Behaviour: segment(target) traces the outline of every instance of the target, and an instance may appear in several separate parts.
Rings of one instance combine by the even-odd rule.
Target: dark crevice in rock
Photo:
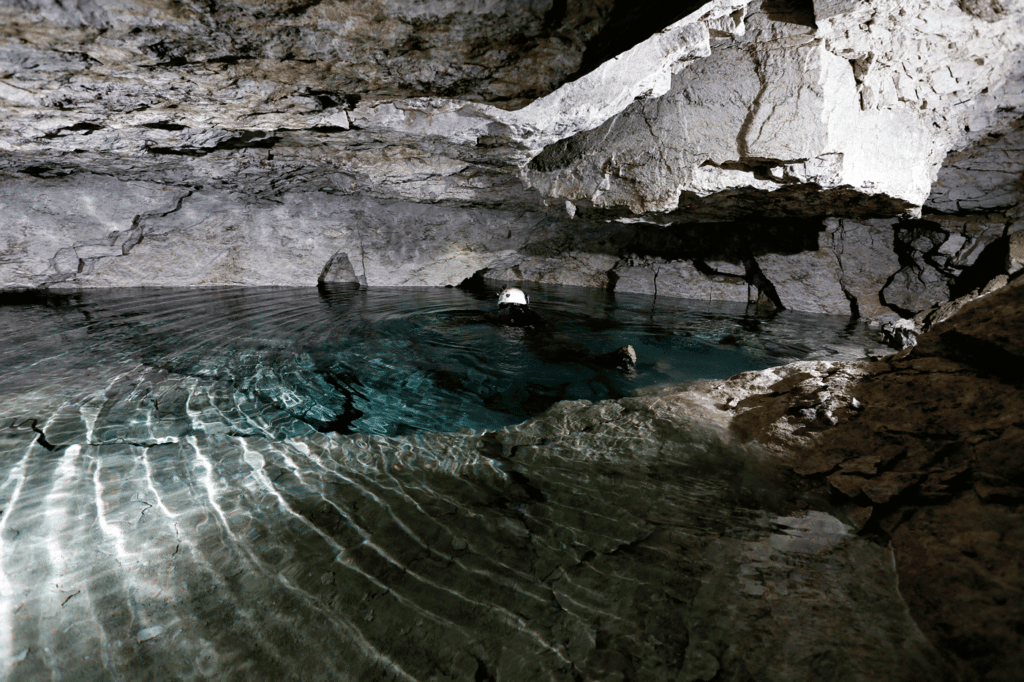
[[[703,167],[713,167],[725,170],[731,170],[751,173],[755,179],[776,182],[782,184],[791,184],[799,182],[792,178],[774,176],[770,169],[783,167],[788,163],[796,163],[803,160],[799,159],[785,162],[773,159],[757,159],[749,158],[742,161],[728,161],[717,163],[709,159],[700,165]]]
[[[855,295],[851,293],[840,279],[840,286],[844,295],[850,303],[851,315],[851,319],[858,319],[861,315],[858,301]]]
[[[938,223],[927,220],[905,220],[895,225],[894,249],[897,254],[901,266],[917,265],[923,260],[927,262],[934,267],[940,267],[933,259],[939,247],[945,242],[949,235]]]
[[[300,3],[292,7],[283,8],[279,10],[281,14],[292,16],[299,16],[306,13],[308,10],[321,4],[324,0],[308,0],[308,1]]]
[[[884,296],[884,289],[880,294],[880,303],[899,315],[904,318],[911,318],[915,315],[917,311],[908,309],[887,301]]]
[[[18,172],[42,179],[47,179],[63,177],[71,174],[74,172],[47,166],[40,166],[34,165],[20,169]]]
[[[753,62],[760,85],[759,89],[749,107],[745,117],[738,130],[736,140],[736,147],[741,157],[748,157],[748,143],[747,139],[750,128],[760,109],[762,99],[771,88],[768,78],[764,72],[762,61],[758,56],[755,47],[751,46],[747,48]]]
[[[201,157],[217,151],[255,148],[266,149],[273,148],[282,138],[265,131],[245,131],[238,135],[210,147],[201,148],[197,147],[186,147],[178,148],[153,146],[147,148],[148,153],[155,154]]]
[[[555,30],[566,19],[568,8],[567,0],[553,0],[550,8],[544,16],[544,24],[546,31],[551,32]]]
[[[929,221],[916,220],[898,223],[893,226],[894,235],[893,246],[900,267],[898,271],[889,276],[879,292],[879,302],[905,318],[913,317],[918,311],[901,305],[895,300],[889,300],[892,296],[887,296],[885,292],[895,285],[897,278],[915,276],[919,279],[923,263],[927,258],[927,254],[936,251],[946,239],[946,233],[942,231],[937,224]],[[941,232],[942,238],[937,236],[935,232]]]
[[[656,0],[617,0],[603,29],[588,43],[579,69],[566,80],[575,80],[589,73],[605,62],[630,49],[653,35],[690,14],[705,4],[702,0],[685,0],[679,3],[667,3]]]
[[[814,4],[813,0],[764,0],[761,5],[762,11],[773,21],[817,28],[815,19]]]
[[[477,663],[477,668],[474,677],[474,682],[495,682],[496,678],[488,669],[483,660],[474,656]]]
[[[179,131],[187,129],[187,126],[181,124],[177,124],[164,121],[159,122],[145,123],[141,127],[169,131]]]
[[[181,67],[189,64],[189,61],[185,57],[177,56],[164,61],[149,65],[145,68],[155,69]]]
[[[132,226],[129,232],[129,236],[122,245],[122,255],[128,256],[132,249],[143,241],[144,233],[143,220],[150,218],[161,218],[172,214],[180,210],[184,201],[195,192],[189,191],[177,199],[174,207],[167,211],[161,212],[137,215],[133,220]],[[115,240],[120,235],[116,233],[113,235]]]
[[[1006,263],[1009,252],[1009,239],[1004,236],[987,245],[972,265],[963,270],[950,284],[950,300],[955,299],[968,294],[976,289],[982,289],[993,277],[1006,271]]]
[[[353,110],[362,98],[359,94],[342,94],[334,91],[320,90],[307,90],[303,95],[315,99],[323,109],[340,107],[347,111]]]
[[[78,132],[88,135],[97,130],[101,130],[103,126],[83,121],[68,127],[49,132],[43,135],[43,139],[53,139],[61,136],[67,133]]]
[[[698,257],[692,261],[694,268],[702,274],[710,278],[715,278],[721,281],[728,281],[735,282],[746,281],[746,275],[743,276],[720,272],[709,265],[703,257]]]
[[[746,257],[743,262],[746,272],[745,278],[750,284],[754,286],[779,310],[785,309],[774,285],[763,273],[756,261],[753,257]]]
[[[855,320],[861,317],[860,307],[858,300],[855,294],[850,291],[846,283],[845,270],[843,266],[843,261],[841,252],[836,254],[838,263],[840,270],[840,276],[838,281],[841,290],[843,294],[850,303],[851,320]]]
[[[889,276],[884,284],[878,292],[878,297],[880,305],[888,308],[902,317],[907,318],[913,317],[916,311],[910,311],[886,300],[885,292],[886,288],[893,284],[897,276],[903,270],[901,270]]]

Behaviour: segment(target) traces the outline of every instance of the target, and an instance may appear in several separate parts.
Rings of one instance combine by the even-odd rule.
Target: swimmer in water
[[[634,370],[638,357],[630,344],[609,353],[599,354],[579,347],[555,335],[543,317],[529,307],[529,296],[519,288],[505,287],[498,293],[498,309],[487,314],[487,319],[496,324],[517,327],[531,328],[544,331],[531,345],[540,356],[545,357],[550,361],[574,361],[606,367],[611,367],[628,372]]]
[[[542,327],[546,324],[543,318],[529,307],[529,297],[519,288],[502,288],[498,295],[498,305],[497,310],[488,314],[488,318],[495,323],[519,327]]]

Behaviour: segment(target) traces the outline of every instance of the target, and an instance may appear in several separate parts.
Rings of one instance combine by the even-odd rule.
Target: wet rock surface
[[[704,385],[685,398],[740,434],[788,454],[795,473],[825,481],[860,532],[888,539],[894,549],[902,592],[924,633],[957,668],[960,680],[1011,680],[1020,676],[1024,590],[1018,568],[1024,558],[1021,504],[1024,500],[1022,372],[1021,323],[1024,318],[1024,279],[1018,278],[1002,289],[964,305],[960,310],[919,337],[917,345],[878,360],[835,363],[800,363]]]
[[[84,375],[96,387],[65,398],[28,395],[4,397],[0,574],[5,628],[0,633],[5,680],[34,680],[46,675],[95,680],[141,677],[190,679],[621,680],[819,680],[825,673],[861,680],[943,679],[939,658],[906,613],[888,549],[852,533],[824,504],[759,451],[687,421],[674,402],[654,396],[603,402],[563,402],[539,418],[501,431],[390,437],[323,435],[224,382],[210,382],[143,367],[121,366],[115,373]]]

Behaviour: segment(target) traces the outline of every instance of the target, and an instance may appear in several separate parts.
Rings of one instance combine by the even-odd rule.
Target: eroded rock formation
[[[959,679],[1010,680],[1018,678],[1024,649],[1020,624],[1024,619],[1024,588],[1018,568],[1024,560],[1021,507],[1024,496],[1024,406],[1021,335],[1024,312],[1024,279],[1018,278],[1003,289],[965,304],[959,312],[921,336],[918,345],[882,359],[842,362],[802,362],[775,369],[742,374],[722,382],[710,382],[687,392],[663,391],[664,398],[691,405],[694,412],[789,456],[794,472],[826,482],[855,525],[892,543],[900,576],[900,588],[924,633],[959,669]]]
[[[0,139],[0,286],[8,288],[159,284],[314,284],[336,256],[349,259],[344,278],[370,285],[456,285],[471,277],[557,282],[700,298],[765,299],[786,308],[881,318],[909,315],[975,287],[1004,269],[1009,236],[1020,229],[1021,117],[1024,110],[1024,14],[1019,2],[876,1],[717,0],[665,9],[660,4],[523,2],[445,3],[218,3],[48,2],[28,0],[1,8]]]

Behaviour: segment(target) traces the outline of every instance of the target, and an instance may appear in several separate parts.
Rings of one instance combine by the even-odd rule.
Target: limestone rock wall
[[[670,12],[654,4],[507,2],[263,4],[240,0],[207,5],[119,0],[60,3],[30,0],[0,7],[0,287],[269,284],[311,284],[322,278],[375,285],[456,285],[471,277],[566,283],[687,297],[770,302],[785,308],[880,318],[910,314],[970,289],[1009,267],[1010,237],[1021,228],[1021,121],[1024,117],[1024,7],[1021,2],[724,0],[683,3]]]
[[[945,658],[956,666],[952,680],[1010,680],[1018,678],[1024,661],[1020,623],[1024,613],[1024,582],[1018,569],[1024,556],[1021,509],[1024,498],[1024,468],[1020,455],[1024,435],[1019,425],[1024,414],[1021,327],[1024,311],[1024,280],[1018,279],[1004,288],[965,304],[954,315],[922,334],[917,346],[888,357],[844,362],[801,362],[687,388],[661,389],[664,400],[690,406],[704,419],[727,426],[743,436],[790,455],[794,472],[826,483],[854,525],[892,543],[901,587],[915,620]]]
[[[601,126],[551,146],[529,163],[528,181],[547,196],[565,198],[600,215],[622,206],[636,213],[661,212],[677,220],[717,220],[740,207],[715,201],[725,191],[763,196],[765,212],[851,215],[856,210],[915,214],[926,199],[947,150],[965,144],[995,127],[994,108],[987,93],[1004,87],[1007,74],[1014,74],[1022,43],[1021,18],[1009,4],[1002,13],[980,18],[945,0],[912,3],[878,2],[752,3],[747,10],[744,35],[714,38],[710,55],[678,71],[666,96],[638,101]],[[860,207],[845,206],[849,197],[839,189],[854,189]]]
[[[783,308],[884,320],[899,311],[909,315],[985,282],[990,271],[1008,268],[1008,237],[1016,225],[1001,214],[930,216],[928,220],[840,219],[665,226],[584,220],[542,211],[427,204],[333,191],[289,192],[271,201],[218,189],[118,179],[99,174],[75,173],[60,177],[31,177],[0,183],[0,212],[5,227],[0,239],[0,281],[6,288],[228,285],[315,285],[319,280],[354,282],[370,286],[457,286],[475,276],[504,281],[559,283],[665,296],[774,304]]]
[[[224,285],[314,285],[336,255],[345,254],[356,282],[381,286],[433,286],[458,284],[496,259],[563,228],[568,221],[542,214],[482,209],[438,208],[416,203],[323,193],[289,193],[274,201],[260,201],[218,190],[176,190],[157,183],[123,182],[109,177],[75,174],[64,178],[28,180],[0,185],[0,211],[5,215],[5,243],[0,241],[0,275],[6,284],[34,287],[105,287],[132,284],[153,286]]]

